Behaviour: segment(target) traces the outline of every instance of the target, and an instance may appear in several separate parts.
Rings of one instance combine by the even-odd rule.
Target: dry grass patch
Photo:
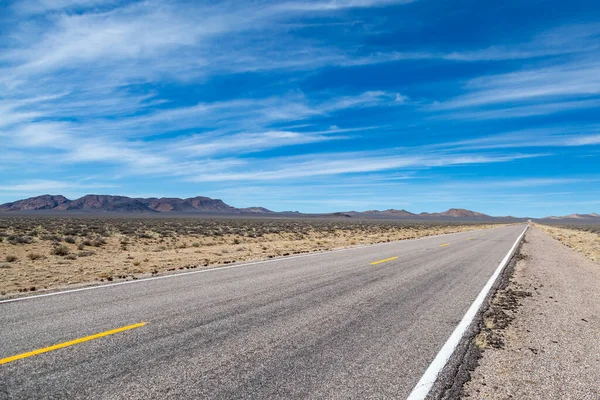
[[[600,224],[589,225],[585,224],[578,225],[558,226],[554,226],[535,224],[538,227],[551,236],[565,245],[583,254],[593,261],[600,262]]]

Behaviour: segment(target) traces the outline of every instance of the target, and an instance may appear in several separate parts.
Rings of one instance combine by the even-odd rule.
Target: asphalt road
[[[204,398],[286,398],[406,398],[525,226],[518,225],[344,250],[190,274],[0,304],[0,361],[0,399],[54,399],[77,398],[127,399]],[[148,324],[10,362],[10,357],[142,322]]]

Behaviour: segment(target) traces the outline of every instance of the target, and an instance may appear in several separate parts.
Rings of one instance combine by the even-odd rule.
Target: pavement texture
[[[502,308],[494,312],[504,312],[508,318],[495,318],[496,326],[490,330],[483,356],[465,387],[465,399],[556,399],[599,400],[600,395],[600,264],[591,261],[548,236],[537,227],[527,232],[514,273],[507,287],[496,295],[491,309]]]
[[[0,303],[0,359],[142,322],[147,325],[10,362],[0,363],[0,399],[154,399],[209,398],[213,399],[266,398],[397,399],[407,396],[523,230],[523,224],[408,241],[397,242],[218,269],[122,285]]]

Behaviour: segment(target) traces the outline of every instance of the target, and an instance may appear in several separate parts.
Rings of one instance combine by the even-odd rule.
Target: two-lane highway
[[[343,250],[188,273],[161,278],[0,303],[0,399],[69,398],[135,399],[166,398],[406,398],[523,230],[524,224]]]

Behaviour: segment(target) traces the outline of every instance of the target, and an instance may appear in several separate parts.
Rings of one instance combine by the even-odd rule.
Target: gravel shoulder
[[[464,385],[463,399],[600,399],[600,391],[600,265],[563,245],[543,232],[539,227],[534,227],[528,231],[512,276],[508,285],[496,293],[490,308],[484,315],[484,327],[475,340],[477,346],[483,349],[479,365],[471,374],[471,380]]]

